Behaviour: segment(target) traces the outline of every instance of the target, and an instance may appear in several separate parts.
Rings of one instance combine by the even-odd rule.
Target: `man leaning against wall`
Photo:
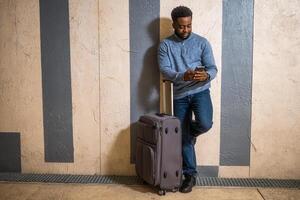
[[[172,10],[171,14],[174,33],[161,42],[158,51],[158,59],[160,71],[165,78],[173,82],[174,111],[174,115],[179,118],[182,128],[182,139],[183,175],[184,179],[179,191],[185,193],[191,192],[196,183],[197,167],[195,149],[196,140],[199,135],[207,132],[212,126],[213,110],[210,92],[210,82],[216,77],[217,71],[211,46],[207,39],[192,32],[192,12],[190,8],[183,6],[178,6]],[[192,119],[192,112],[195,116],[195,120]]]

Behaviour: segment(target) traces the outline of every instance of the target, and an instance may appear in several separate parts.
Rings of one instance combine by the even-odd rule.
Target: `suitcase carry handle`
[[[170,114],[164,113],[154,113],[158,116],[161,117],[168,116],[172,116]]]

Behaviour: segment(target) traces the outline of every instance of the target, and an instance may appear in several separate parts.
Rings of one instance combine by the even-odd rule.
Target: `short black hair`
[[[173,21],[175,21],[178,19],[176,18],[183,17],[190,17],[188,16],[192,17],[192,13],[191,9],[185,6],[179,6],[177,7],[176,7],[172,10],[171,15]]]

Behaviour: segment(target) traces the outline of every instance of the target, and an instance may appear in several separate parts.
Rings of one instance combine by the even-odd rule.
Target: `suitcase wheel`
[[[174,193],[178,191],[178,188],[173,188],[171,191]]]
[[[166,190],[159,190],[158,193],[161,197],[162,196],[166,194]]]

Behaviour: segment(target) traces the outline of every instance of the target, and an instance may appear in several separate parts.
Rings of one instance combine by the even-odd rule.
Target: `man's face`
[[[180,38],[185,39],[191,34],[192,30],[192,17],[190,16],[188,17],[180,17],[175,21],[173,21],[173,27],[175,30],[175,32]]]

